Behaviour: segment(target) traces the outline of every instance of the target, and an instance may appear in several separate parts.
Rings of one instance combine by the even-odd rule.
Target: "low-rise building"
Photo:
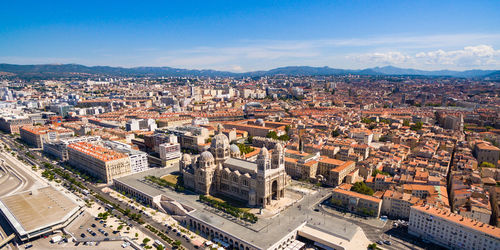
[[[165,166],[172,166],[178,164],[180,159],[182,155],[181,156],[180,144],[178,143],[168,142],[170,143],[164,143],[159,145],[160,157],[162,161],[162,165]]]
[[[0,117],[0,129],[7,133],[19,133],[19,129],[24,126],[31,125],[33,124],[32,120],[27,116],[8,116],[6,117]]]
[[[354,170],[355,166],[355,161],[343,161],[326,157],[322,157],[318,162],[318,170],[317,174],[322,176],[317,179],[322,179],[325,184],[333,186],[337,186],[344,182],[345,177],[352,171]]]
[[[475,157],[476,157],[479,164],[486,162],[491,163],[498,167],[498,163],[500,156],[500,150],[499,148],[494,146],[487,142],[480,142],[475,145],[474,150]]]
[[[343,189],[341,187],[333,189],[332,194],[331,203],[337,206],[343,207],[349,211],[360,214],[364,215],[369,216],[379,217],[381,212],[382,204],[382,200],[372,196],[361,194],[356,192]]]
[[[410,215],[410,208],[414,205],[421,201],[418,197],[413,196],[410,194],[400,192],[391,190],[386,190],[383,195],[382,214],[389,216],[392,218],[408,219]]]
[[[71,130],[60,127],[44,126],[25,126],[20,128],[20,133],[21,139],[29,145],[38,148],[42,148],[44,143],[49,142],[53,142],[58,140],[72,137],[75,133]]]

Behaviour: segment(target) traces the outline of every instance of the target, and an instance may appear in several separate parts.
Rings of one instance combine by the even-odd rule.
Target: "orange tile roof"
[[[104,162],[120,159],[128,157],[127,155],[120,153],[104,147],[96,145],[86,142],[76,142],[78,143],[73,143],[67,146],[70,148],[81,152],[87,154],[87,155],[100,160]]]
[[[345,163],[346,162],[337,159],[333,159],[328,157],[323,157],[318,161],[321,163],[329,164],[339,166]]]
[[[500,238],[500,228],[483,223],[473,219],[463,217],[463,216],[444,210],[431,206],[420,206],[412,206],[414,209],[443,219],[452,222],[472,229],[478,231],[485,233],[496,238]]]
[[[350,196],[356,197],[361,199],[370,201],[378,203],[382,202],[381,201],[381,199],[367,195],[362,194],[355,192],[342,189],[338,188],[333,189],[333,191],[334,192],[335,192]]]

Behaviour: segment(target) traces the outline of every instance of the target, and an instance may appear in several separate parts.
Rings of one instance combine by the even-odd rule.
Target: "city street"
[[[25,155],[25,152],[19,149],[18,144],[14,139],[1,133],[0,139],[5,143],[13,150],[17,152],[22,159],[34,164],[41,168],[43,168],[42,162],[53,162],[51,160],[38,153],[30,153],[35,159],[31,159]],[[130,209],[132,214],[133,213],[143,214],[141,210],[134,209],[104,192],[99,188],[89,183],[84,181],[83,184],[88,189],[106,199],[116,204],[123,209]],[[128,223],[137,228],[141,228],[142,231],[151,238],[160,240],[162,243],[170,249],[172,246],[151,232],[143,226],[132,220],[128,220]],[[146,216],[142,216],[141,219],[156,228],[164,232],[168,229],[166,226],[161,224]],[[180,236],[171,233],[167,235],[174,240],[179,240],[182,246],[188,249],[195,249],[193,245]],[[77,175],[65,169],[57,163],[55,166],[70,174],[71,178],[80,179]],[[114,208],[111,213],[122,218],[127,218]],[[102,202],[91,195],[88,195],[91,199],[106,207],[106,204],[102,204]],[[67,183],[67,181],[63,179],[63,181]]]

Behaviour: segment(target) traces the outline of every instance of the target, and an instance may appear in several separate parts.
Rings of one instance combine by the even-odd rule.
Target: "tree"
[[[381,171],[377,169],[374,169],[373,173],[372,171],[372,176],[374,177],[378,174],[387,175],[385,176],[390,176],[390,174],[386,172]]]
[[[341,134],[340,133],[338,129],[334,130],[333,130],[331,135],[333,136],[331,137],[337,137]]]
[[[143,239],[143,244],[146,245],[147,245],[147,244],[150,240],[150,239],[146,237],[146,238]]]
[[[495,168],[495,165],[491,163],[487,162],[482,162],[480,166],[481,167],[491,168]]]
[[[351,187],[351,191],[352,191],[363,194],[368,195],[373,195],[374,191],[363,182],[357,182]]]
[[[408,120],[404,120],[403,122],[403,126],[408,126],[406,127],[410,126],[410,122]]]
[[[290,139],[288,135],[289,134],[285,134],[280,136],[276,139],[283,141],[288,141]]]
[[[416,131],[420,130],[421,128],[422,130],[423,124],[422,122],[418,122],[413,125],[411,125],[410,129]]]
[[[276,131],[269,131],[266,136],[267,138],[278,139],[278,135],[277,135]]]

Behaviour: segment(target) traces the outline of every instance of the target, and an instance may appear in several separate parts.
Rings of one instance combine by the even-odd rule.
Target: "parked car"
[[[32,244],[28,244],[24,246],[24,249],[28,249],[34,246]]]
[[[385,239],[384,244],[391,245],[392,245],[391,241],[387,240],[386,241]]]

